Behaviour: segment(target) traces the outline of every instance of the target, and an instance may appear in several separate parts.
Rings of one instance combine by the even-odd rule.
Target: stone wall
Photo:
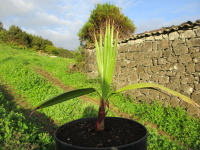
[[[200,32],[200,19],[194,22],[189,21],[178,26],[164,27],[160,29],[142,33],[141,34],[133,35],[129,38],[118,41],[118,46],[117,57],[113,79],[113,83],[116,87],[116,90],[128,85],[136,83],[146,82],[159,84],[181,93],[184,95],[189,97],[195,101],[200,105]],[[173,96],[150,89],[138,89],[122,92],[126,95],[128,94],[137,101],[142,100],[146,100],[150,105],[154,99],[161,100],[163,106],[167,106],[169,102],[173,107],[180,106],[192,115],[199,114],[198,110],[193,106]],[[86,45],[85,54],[86,58],[85,67],[86,65],[87,78],[98,78],[98,72],[96,60],[96,54],[94,44]]]

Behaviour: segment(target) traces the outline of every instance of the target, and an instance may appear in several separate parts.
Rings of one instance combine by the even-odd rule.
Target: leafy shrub
[[[37,36],[30,34],[29,34],[24,31],[19,27],[14,25],[11,25],[8,31],[6,30],[1,30],[0,33],[0,42],[3,43],[8,43],[13,46],[19,45],[20,46],[24,48],[27,48],[37,50],[41,50],[48,53],[55,54],[53,55],[58,54],[58,51],[56,47],[52,45],[54,44],[53,43],[47,39],[43,39],[41,36]]]
[[[75,60],[79,63],[85,61],[85,51],[79,46],[77,51],[75,48],[75,54],[74,52]]]
[[[74,53],[72,51],[65,49],[62,48],[58,48],[57,50],[58,52],[57,56],[65,58],[74,58]]]
[[[99,38],[99,32],[101,27],[102,32],[100,33],[105,33],[104,31],[106,24],[107,23],[105,23],[108,18],[112,21],[114,20],[114,27],[115,29],[119,27],[120,32],[119,33],[118,37],[121,38],[122,38],[129,35],[134,33],[136,28],[132,20],[130,20],[126,15],[125,17],[123,13],[121,13],[121,9],[113,4],[113,5],[107,3],[105,4],[98,4],[96,5],[94,10],[91,13],[89,20],[85,24],[79,31],[78,35],[81,40],[82,41],[91,42],[89,43],[94,43],[94,30],[97,37],[97,41]],[[115,34],[116,34],[115,32],[114,36],[115,38]],[[101,36],[104,37],[104,35]]]

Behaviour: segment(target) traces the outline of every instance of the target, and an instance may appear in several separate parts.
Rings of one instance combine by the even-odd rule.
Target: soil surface
[[[95,148],[100,147],[110,147],[124,145],[132,143],[141,139],[146,135],[146,131],[144,127],[134,122],[128,120],[116,118],[105,118],[105,126],[106,124],[104,131],[100,132],[95,132],[95,124],[96,120],[91,120],[74,122],[60,128],[57,133],[57,138],[62,141],[66,143],[81,147],[91,147]]]

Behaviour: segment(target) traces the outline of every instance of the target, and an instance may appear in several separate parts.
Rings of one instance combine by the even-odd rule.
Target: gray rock
[[[169,81],[169,77],[167,76],[161,76],[158,78],[158,82],[162,84],[163,83],[168,83]]]
[[[180,71],[178,72],[183,73],[185,70],[185,68],[182,63],[177,63],[174,65],[174,69]]]
[[[179,45],[178,45],[174,48],[174,52],[176,56],[178,55],[182,55],[188,53],[188,48],[182,44]]]
[[[180,100],[178,98],[172,97],[170,103],[172,107],[176,107],[179,106]]]
[[[198,64],[195,64],[195,69],[196,71],[200,71],[200,63],[196,63]]]
[[[180,38],[191,38],[196,36],[194,32],[195,31],[190,30],[186,30],[186,31],[180,34]]]
[[[128,52],[128,48],[129,48],[128,44],[123,44],[123,45],[119,47],[118,51],[119,53],[124,52]]]
[[[69,70],[73,70],[76,66],[76,63],[72,63],[70,64],[69,64],[68,68]]]
[[[183,91],[189,94],[191,94],[193,92],[193,88],[191,87],[187,84],[181,86]]]
[[[190,74],[194,73],[195,71],[195,64],[194,63],[190,63],[186,65],[186,72]]]
[[[147,80],[145,81],[149,80],[149,74],[147,73],[141,72],[139,75],[141,80]]]
[[[178,57],[179,64],[180,63],[185,63],[193,61],[192,60],[192,59],[190,55],[191,54],[185,54]]]
[[[195,32],[197,36],[200,36],[200,27],[196,28],[198,29],[194,29]]]
[[[161,67],[159,66],[151,66],[151,70],[155,73],[158,73],[161,69]]]
[[[171,32],[173,33],[169,33],[169,40],[173,40],[179,38],[179,36],[178,32]]]
[[[158,65],[165,65],[166,63],[166,59],[164,58],[158,58]]]
[[[156,57],[154,58],[162,57],[162,51],[150,51],[149,54],[150,59],[151,58]]]

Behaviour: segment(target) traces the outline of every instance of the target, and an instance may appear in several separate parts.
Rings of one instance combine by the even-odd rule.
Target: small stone
[[[170,83],[173,83],[179,85],[180,83],[180,78],[179,78],[175,76],[176,77],[170,77]]]
[[[182,86],[183,91],[189,94],[191,94],[193,92],[193,88],[191,87],[187,84],[183,85]]]
[[[136,70],[136,73],[139,74],[142,72],[143,72],[143,67],[142,66],[138,66]]]
[[[195,64],[195,69],[197,72],[200,71],[200,63],[196,63],[198,64]]]
[[[159,58],[158,61],[158,65],[162,65],[166,64],[166,59],[164,58]]]
[[[158,62],[157,64],[157,59],[153,59],[153,65],[156,66],[157,66]]]
[[[179,105],[180,100],[174,97],[172,97],[170,103],[172,107],[176,107],[181,105]]]
[[[162,65],[162,70],[170,70],[171,71],[173,67],[173,64],[169,63],[169,64]]]
[[[199,94],[200,92],[200,84],[195,84],[195,89]]]
[[[152,43],[152,47],[153,51],[157,51],[157,41],[155,41]]]
[[[138,80],[138,76],[135,72],[131,74],[129,79],[130,79],[131,84],[132,83],[136,83]]]
[[[200,57],[196,57],[194,58],[193,59],[194,64],[195,63],[199,63],[200,61]]]
[[[200,36],[200,27],[198,27],[198,28],[194,30],[197,36]]]
[[[149,53],[149,57],[153,57],[157,58],[158,57],[162,57],[162,51],[150,51]]]
[[[174,69],[177,70],[182,73],[183,72],[185,71],[185,68],[182,63],[177,63],[174,65]]]
[[[181,84],[186,84],[188,79],[184,76],[181,76],[181,82],[180,80]]]
[[[169,40],[173,40],[179,38],[179,36],[178,32],[171,32],[173,33],[169,33]]]
[[[168,61],[172,63],[177,62],[177,57],[174,57],[170,55],[167,59]]]
[[[186,30],[186,31],[180,34],[180,38],[190,38],[195,37],[195,35],[194,31],[190,30]]]
[[[162,34],[162,35],[164,39],[168,39],[168,34]]]
[[[162,40],[163,38],[161,33],[160,35],[156,35],[154,36],[156,41],[158,40]]]
[[[177,55],[178,57],[178,55],[182,55],[188,53],[188,48],[182,44],[181,44],[179,45],[178,45],[173,49],[176,56]]]
[[[188,39],[186,42],[188,47],[200,46],[200,38],[190,38],[192,39]]]
[[[138,44],[143,42],[145,40],[141,39],[138,39],[134,41],[134,44]]]
[[[168,48],[164,49],[163,57],[167,57],[168,58],[171,54],[172,53],[171,48]]]
[[[161,69],[161,67],[159,66],[151,66],[150,68],[154,73],[158,73]]]
[[[168,83],[169,81],[169,77],[167,76],[160,76],[158,79],[159,83]]]
[[[133,58],[133,53],[132,52],[129,52],[125,53],[125,58],[128,60],[132,60]]]
[[[149,74],[147,73],[141,72],[139,75],[141,80],[149,80]]]
[[[153,41],[154,40],[154,36],[148,36],[150,37],[146,37],[145,40],[148,41]]]
[[[167,48],[168,48],[168,40],[162,40],[157,42],[158,44],[157,45],[157,49],[160,50]]]
[[[184,40],[180,39],[176,39],[172,42],[172,46],[173,48],[180,44],[184,44],[186,42]]]
[[[140,52],[133,52],[133,58],[136,60],[140,60],[138,61],[144,60],[144,53]]]
[[[192,60],[192,59],[190,55],[191,54],[185,54],[178,57],[179,64],[180,63],[185,63],[193,61]]]
[[[69,70],[73,70],[76,66],[76,63],[72,63],[70,64],[69,64],[68,68]]]
[[[119,53],[126,52],[128,52],[129,45],[127,44],[121,44],[118,50]]]
[[[186,67],[186,72],[190,74],[193,74],[191,73],[195,72],[195,64],[191,63],[189,64],[187,64]]]

